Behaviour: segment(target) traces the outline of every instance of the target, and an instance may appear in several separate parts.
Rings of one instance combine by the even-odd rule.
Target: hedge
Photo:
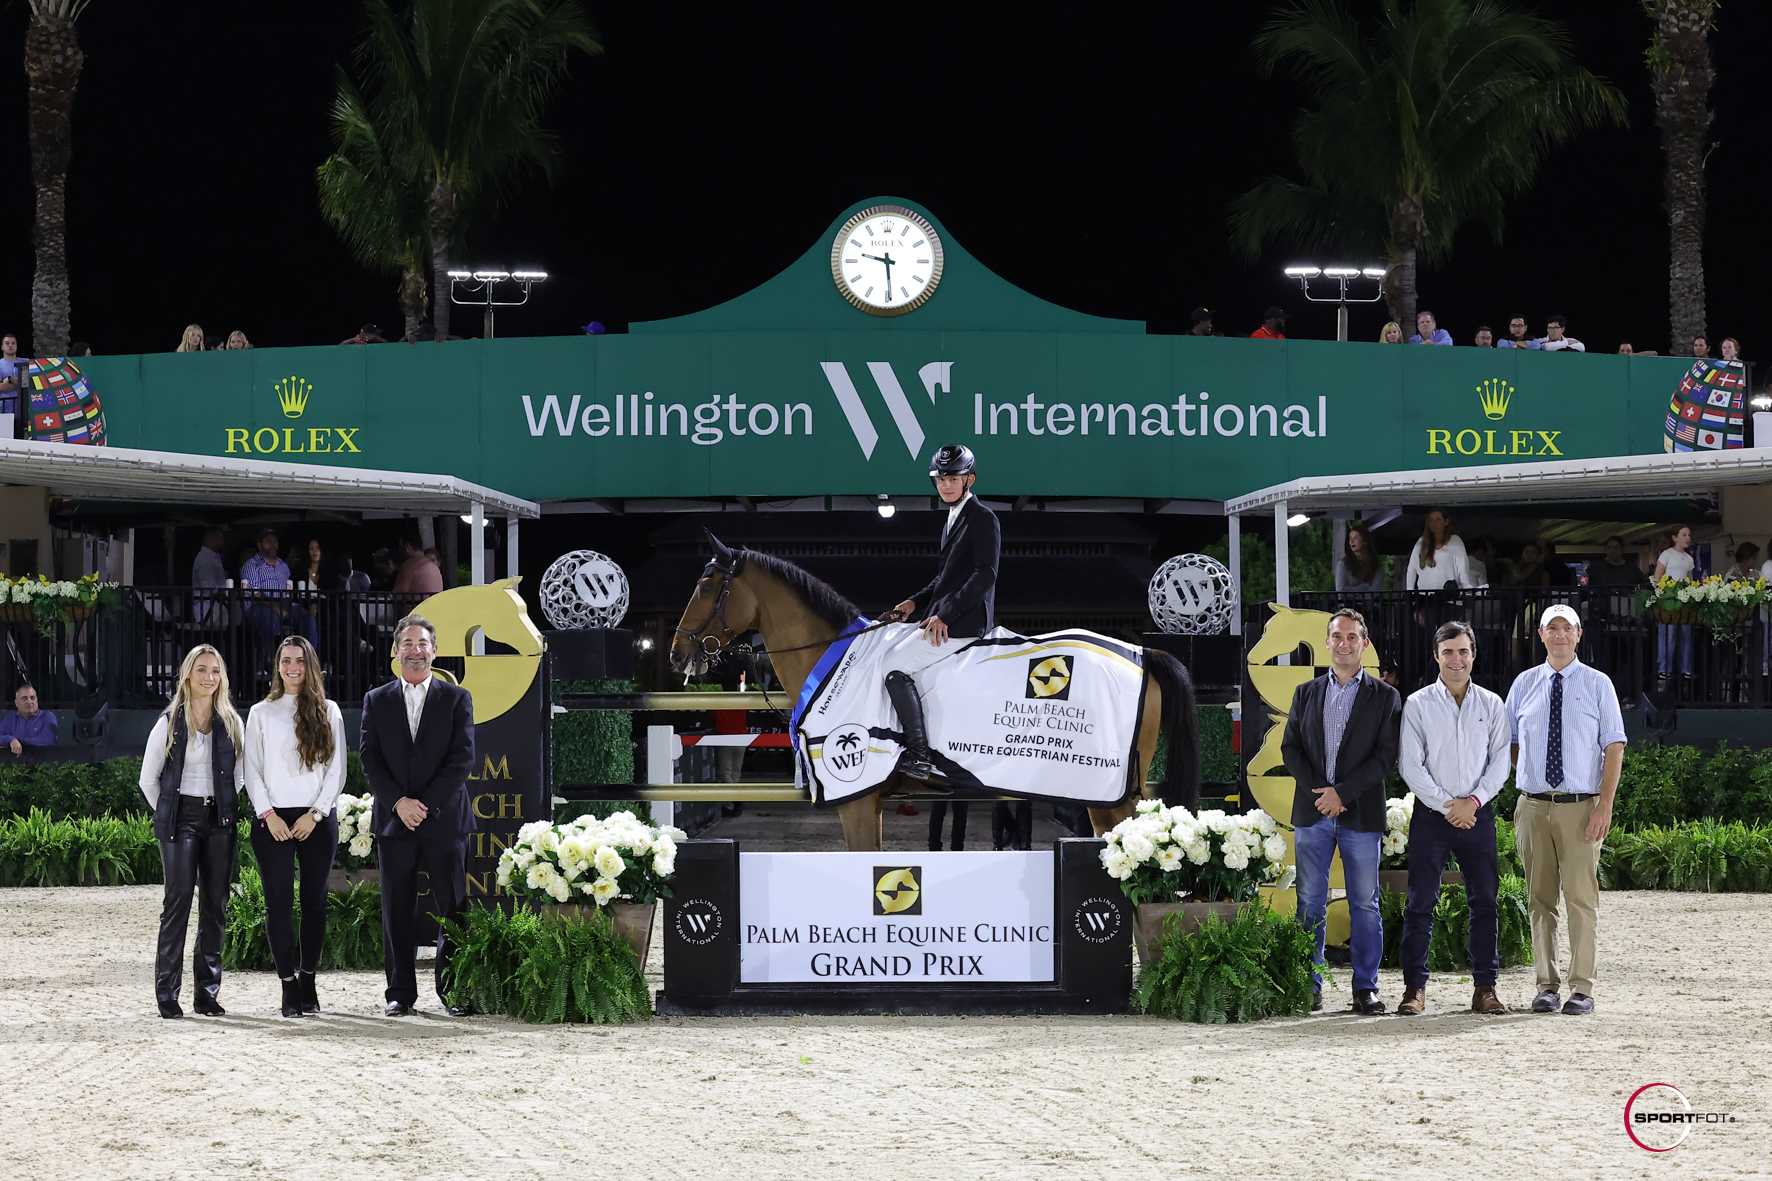
[[[147,884],[163,881],[158,847],[147,815],[54,818],[41,808],[32,808],[27,815],[0,818],[0,886],[52,887],[57,886]]]
[[[1633,831],[1616,831],[1609,835],[1601,854],[1600,877],[1602,887],[1722,892],[1772,892],[1772,828],[1704,819],[1670,827],[1654,825]]]
[[[0,818],[27,815],[36,808],[55,818],[147,815],[147,803],[139,788],[142,760],[137,756],[123,756],[95,763],[57,762],[0,766]],[[357,795],[369,794],[358,751],[348,749],[345,792]]]
[[[631,712],[608,710],[574,710],[554,717],[552,726],[554,783],[558,784],[632,783],[635,775]],[[554,695],[634,693],[634,681],[617,679],[558,681],[554,683]]]
[[[325,941],[318,970],[372,970],[384,967],[380,888],[377,882],[359,882],[347,893],[329,893]],[[274,966],[267,935],[267,911],[260,872],[253,866],[242,867],[228,897],[222,959],[223,970],[272,970]],[[299,931],[300,881],[295,884],[294,920]]]
[[[1428,957],[1429,971],[1468,971],[1469,906],[1464,885],[1444,884],[1435,908]],[[1499,883],[1498,900],[1499,937],[1498,952],[1502,968],[1533,962],[1526,888],[1522,877],[1504,871]],[[1380,893],[1380,909],[1384,935],[1382,968],[1402,968],[1400,948],[1406,896],[1386,889]]]

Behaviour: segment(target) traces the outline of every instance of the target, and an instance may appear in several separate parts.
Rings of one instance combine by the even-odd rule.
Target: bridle
[[[692,644],[699,648],[701,657],[711,659],[738,640],[738,633],[731,628],[725,617],[726,606],[734,580],[743,573],[745,559],[742,551],[732,555],[730,564],[722,563],[718,555],[706,565],[698,579],[698,584],[718,572],[726,577],[707,617],[694,629],[676,625],[675,633],[689,637]],[[709,629],[716,621],[724,634],[723,640],[709,633]]]

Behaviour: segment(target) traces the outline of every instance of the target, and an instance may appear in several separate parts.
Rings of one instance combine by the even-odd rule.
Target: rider
[[[905,756],[898,770],[910,778],[926,780],[939,774],[931,759],[923,710],[914,675],[992,628],[994,621],[994,592],[1000,556],[1000,530],[996,516],[970,492],[977,476],[974,454],[964,445],[951,444],[941,447],[931,460],[930,477],[948,510],[941,540],[938,571],[930,584],[891,610],[885,618],[904,622],[918,611],[928,610],[917,634],[909,635],[884,654],[885,682],[905,740]]]

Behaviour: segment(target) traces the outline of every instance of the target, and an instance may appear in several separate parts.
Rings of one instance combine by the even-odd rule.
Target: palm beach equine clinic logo
[[[1030,659],[1027,685],[1025,697],[1031,699],[1067,700],[1072,677],[1073,657],[1066,655],[1045,657],[1035,657]]]
[[[355,438],[361,427],[285,427],[279,428],[226,427],[225,454],[309,454],[362,453]],[[298,419],[303,416],[315,387],[305,379],[293,375],[272,384],[278,406],[285,418]]]
[[[860,776],[866,764],[870,748],[870,735],[868,729],[856,723],[848,723],[834,729],[821,741],[820,764],[825,773],[842,782],[852,782]]]
[[[1638,1088],[1626,1102],[1624,1117],[1625,1128],[1632,1141],[1639,1147],[1650,1152],[1667,1152],[1684,1142],[1696,1124],[1732,1124],[1737,1121],[1732,1114],[1723,1112],[1694,1112],[1690,1103],[1679,1089],[1668,1083],[1651,1083]]]
[[[1477,429],[1427,428],[1427,454],[1503,456],[1562,456],[1558,441],[1563,431],[1496,428]],[[1485,419],[1498,422],[1505,419],[1516,388],[1504,379],[1491,378],[1475,387]]]
[[[874,867],[873,914],[877,916],[896,915],[922,915],[921,867],[915,866],[878,867]]]

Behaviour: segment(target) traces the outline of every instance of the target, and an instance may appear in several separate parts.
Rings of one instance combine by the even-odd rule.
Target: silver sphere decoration
[[[1228,629],[1236,603],[1230,571],[1214,558],[1199,554],[1181,554],[1166,561],[1152,578],[1147,592],[1150,615],[1164,633],[1191,635],[1220,634]]]
[[[555,629],[614,628],[626,616],[629,605],[629,584],[624,572],[608,557],[591,550],[576,550],[563,555],[551,564],[542,578],[540,597],[545,616]]]

